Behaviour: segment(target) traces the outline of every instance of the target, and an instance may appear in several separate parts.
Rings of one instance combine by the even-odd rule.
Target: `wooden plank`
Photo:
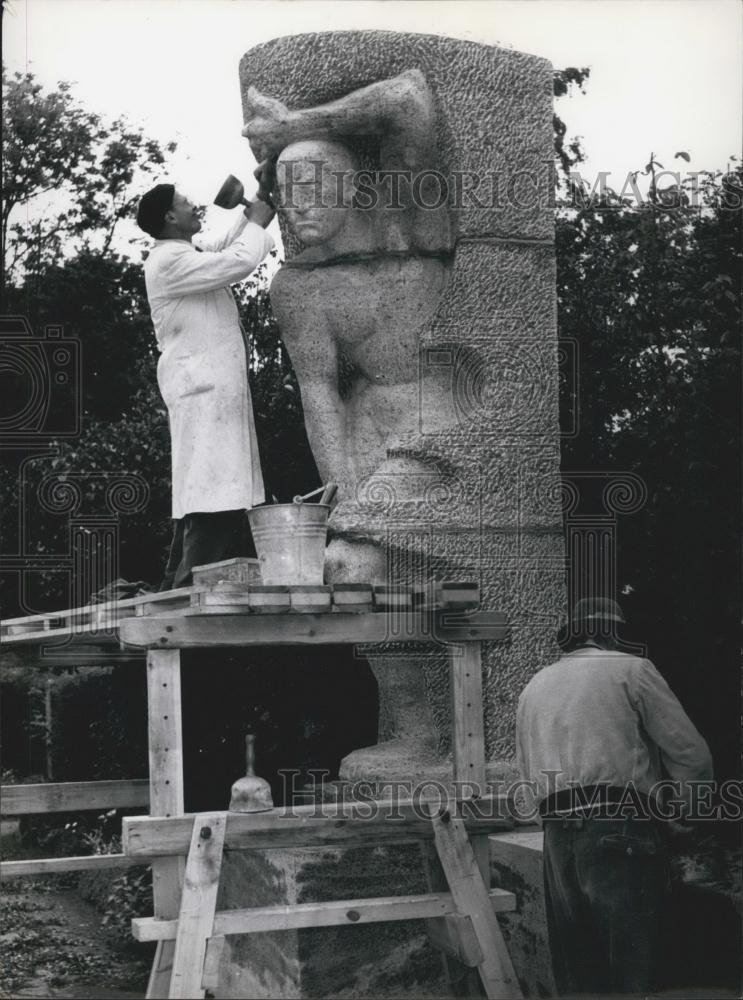
[[[485,766],[482,685],[481,647],[479,642],[470,642],[457,647],[451,647],[449,653],[449,666],[452,707],[452,721],[453,775],[455,786],[466,783],[472,788],[468,793],[463,786],[463,795],[480,795],[484,792],[486,780]]]
[[[432,581],[422,586],[413,587],[412,594],[413,608],[417,611],[430,611],[438,608],[439,604],[439,587],[437,582]]]
[[[230,606],[244,607],[246,613],[250,613],[250,592],[245,584],[231,582],[217,584],[205,589],[197,589],[191,597],[191,607]]]
[[[166,615],[176,617],[185,615],[191,613],[190,598],[183,598],[181,603],[168,605],[165,610],[158,605],[144,605],[136,609],[136,614],[143,617],[158,616]],[[121,620],[124,619],[119,619],[116,626],[117,630]]]
[[[65,627],[72,622],[82,623],[89,620],[97,606],[92,604],[84,607],[41,613],[4,620],[2,624],[4,629],[21,629],[25,627],[33,627],[40,631]]]
[[[480,602],[479,584],[472,582],[462,583],[458,582],[444,581],[437,586],[437,602],[440,607],[446,609],[474,609],[478,607]]]
[[[490,904],[488,891],[484,883],[468,838],[464,821],[446,811],[431,818],[436,849],[458,912],[470,917],[484,957],[477,968],[486,996],[495,1000],[509,1000],[523,996],[496,916]]]
[[[7,619],[2,624],[3,628],[39,625],[37,631],[64,628],[74,621],[80,624],[89,621],[103,609],[120,609],[128,611],[143,604],[176,602],[189,594],[193,588],[179,588],[168,591],[152,592],[129,598],[118,599],[116,598],[71,609],[67,609]]]
[[[373,612],[373,589],[371,584],[336,584],[332,586],[333,613],[351,612],[356,613]]]
[[[190,606],[196,588],[190,587],[162,593],[149,595],[149,599],[138,599],[134,609],[135,615],[140,616],[145,616],[174,613]],[[126,608],[120,608],[117,617],[117,621],[130,616]]]
[[[12,625],[10,624],[3,626],[3,637],[13,637],[36,633],[41,629],[48,631],[47,621],[42,620],[35,620],[34,622],[26,624]]]
[[[130,598],[113,602],[118,607],[125,609],[131,606],[136,607],[149,604],[161,604],[166,605],[170,603],[178,603],[184,599],[189,597],[193,587],[184,587],[180,588],[175,588],[165,591],[153,591]]]
[[[387,641],[389,632],[387,615],[376,612],[368,615],[342,614],[322,615],[283,615],[279,617],[261,613],[254,606],[252,615],[199,615],[124,619],[120,625],[120,638],[129,645],[162,648],[195,648],[203,646],[247,646],[273,644],[298,645],[334,643],[359,644]],[[450,622],[435,618],[433,624],[428,616],[409,615],[411,630],[405,634],[405,641],[419,638],[431,641],[432,633],[439,641],[465,642],[484,638],[491,639],[508,634],[505,625],[494,625],[494,612],[477,612],[467,616],[458,616],[448,613]],[[479,619],[485,614],[482,632]],[[500,614],[497,619],[503,623],[506,617]],[[286,601],[290,601],[287,588]]]
[[[151,815],[164,817],[182,815],[184,807],[183,784],[183,760],[181,707],[180,652],[176,649],[150,650],[147,659],[148,718],[150,791]]]
[[[439,917],[456,914],[456,907],[450,892],[435,893],[262,907],[222,911],[215,914],[213,932],[215,936],[367,923]],[[178,928],[178,920],[159,920],[155,918],[134,918],[132,922],[133,935],[137,941],[155,941],[175,938]],[[516,906],[515,896],[507,891],[495,889],[490,893],[490,901],[494,912],[512,912]]]
[[[290,586],[291,611],[299,613],[321,613],[330,611],[332,590],[331,586],[321,585],[314,586],[304,585]]]
[[[461,915],[455,912],[442,917],[433,918],[426,921],[426,930],[433,946],[444,953],[447,957],[452,958],[470,968],[478,966],[482,963],[484,956],[478,940],[470,917]]]
[[[184,808],[181,708],[180,654],[178,650],[150,650],[147,657],[148,716],[150,784],[150,811],[153,817],[168,817],[182,814]],[[182,857],[165,857],[152,862],[154,915],[167,919],[176,917],[179,911],[184,862]],[[165,1000],[169,994],[174,948],[174,941],[158,943],[147,988],[146,998]]]
[[[455,956],[451,953],[459,951],[456,941],[452,940],[453,929],[440,918],[433,918],[423,921],[431,941],[439,951],[443,974],[448,986],[448,991],[452,996],[464,995],[459,983],[461,976],[461,966],[451,959]],[[419,841],[419,845],[427,889],[431,892],[448,892],[448,884],[439,860],[432,836],[430,841],[424,840]],[[479,978],[476,983],[469,983],[466,995],[479,996]]]
[[[18,634],[9,634],[3,637],[3,646],[32,645],[42,645],[50,650],[64,648],[71,643],[80,644],[97,644],[112,645],[117,648],[119,644],[116,636],[107,637],[102,635],[100,626],[96,624],[71,624],[58,629],[46,630],[41,628],[37,631],[23,631]]]
[[[158,942],[146,991],[146,998],[156,1000],[168,1000],[170,984],[172,974],[175,939]]]
[[[227,850],[266,850],[274,848],[302,848],[389,843],[410,842],[431,835],[424,819],[406,823],[381,821],[361,824],[358,819],[345,821],[333,820],[318,820],[311,823],[295,818],[288,819],[280,827],[254,829],[229,819],[227,826]],[[190,829],[190,822],[173,824],[146,817],[124,820],[124,850],[129,856],[149,859],[185,856],[188,847],[187,840]],[[491,822],[487,827],[494,832],[511,827],[503,823]]]
[[[4,785],[0,790],[0,814],[4,817],[47,813],[145,806],[149,805],[149,779],[131,779],[123,780]]]
[[[39,663],[45,667],[58,666],[71,667],[84,667],[88,665],[125,665],[135,664],[139,667],[144,666],[147,650],[133,647],[122,649],[117,638],[113,638],[105,645],[99,638],[94,642],[79,644],[73,641],[54,646],[46,643],[31,642],[25,646],[28,655],[37,655]]]
[[[203,990],[208,990],[214,992],[218,989],[219,983],[219,973],[221,960],[226,942],[226,938],[220,935],[210,937],[207,942],[201,985]],[[133,919],[132,924],[136,923]]]
[[[156,646],[160,648],[191,648],[210,645],[237,646],[265,645],[275,643],[304,645],[331,642],[379,641],[385,635],[384,622],[376,615],[274,615],[253,613],[249,616],[207,616],[181,619],[129,619],[121,623],[121,635],[125,642],[135,645]],[[287,587],[286,594],[270,597],[275,601],[282,595],[286,600],[285,611],[289,609],[290,599]]]
[[[442,642],[464,642],[472,640],[489,641],[501,641],[509,635],[509,629],[505,613],[488,610],[463,612],[447,610],[441,610],[433,616],[434,632],[435,638]]]
[[[214,594],[219,593],[248,595],[251,589],[251,585],[247,583],[239,581],[219,581],[219,582],[192,588],[194,596],[198,596],[206,594]],[[261,586],[259,583],[252,586]]]
[[[165,610],[174,611],[179,608],[187,607],[193,588],[189,587],[163,592],[152,592],[132,598],[110,600],[78,608],[8,620],[2,623],[2,637],[10,644],[29,644],[43,640],[47,642],[51,639],[73,639],[81,641],[101,642],[101,634],[116,629],[120,620],[133,615],[156,614]]]
[[[122,641],[132,647],[189,648],[204,646],[244,646],[274,644],[300,645],[332,643],[365,644],[389,641],[390,635],[388,613],[312,615],[288,615],[282,624],[270,620],[267,611],[289,611],[290,603],[288,592],[271,606],[249,616],[240,609],[229,618],[222,612],[209,615],[199,615],[199,609],[185,607],[166,613],[123,618],[106,634],[98,624],[73,626],[47,631],[38,631],[5,637],[2,642],[8,646],[43,646],[46,656],[55,655],[55,662],[64,660],[62,653],[74,654],[73,644],[81,648],[89,643],[99,650],[119,649],[118,632]],[[456,643],[478,640],[500,641],[509,633],[503,613],[485,611],[464,615],[451,612],[406,614],[404,639]],[[251,611],[258,610],[251,596]]]
[[[397,586],[379,585],[374,587],[374,596],[375,606],[381,611],[411,611],[413,606],[413,596],[411,587]]]
[[[286,613],[291,610],[291,600],[288,587],[280,585],[263,585],[250,587],[250,605],[253,612],[264,615]]]
[[[486,787],[482,682],[481,643],[475,642],[450,647],[449,656],[452,715],[453,774],[455,787],[461,796],[481,795]],[[487,835],[478,835],[474,830],[471,837],[471,845],[475,859],[486,887],[490,888],[490,849]],[[466,937],[460,943],[466,943]]]
[[[227,821],[226,850],[262,850],[274,847],[321,847],[328,844],[368,843],[376,841],[400,841],[432,838],[433,834],[426,803],[415,800],[400,800],[393,803],[378,802],[376,811],[370,816],[370,803],[324,803],[278,808],[266,813],[245,814],[229,813]],[[153,817],[124,817],[122,824],[123,849],[128,855],[148,858],[185,855],[189,848],[193,815],[164,819]],[[508,811],[510,804],[507,796],[484,796],[475,803],[462,805],[467,829],[483,833],[514,828]]]
[[[237,557],[214,563],[193,567],[192,572],[193,584],[197,587],[229,581],[238,582],[245,584],[261,584],[261,576],[258,560],[254,558]]]
[[[288,615],[279,622],[271,619],[263,607],[258,614],[232,614],[193,615],[194,608],[184,608],[170,613],[120,619],[117,629],[122,640],[131,647],[188,648],[203,646],[244,646],[274,644],[298,645],[332,643],[363,644],[389,641],[390,635],[388,613],[313,615]],[[456,643],[478,640],[500,641],[508,634],[504,614],[497,612],[476,612],[467,615],[442,613],[406,614],[405,641],[414,640]],[[6,637],[5,645],[43,646],[45,650],[62,652],[71,647],[67,644],[94,644],[99,648],[118,648],[117,636],[102,635],[98,624]],[[274,610],[289,611],[290,603],[288,588],[283,603]],[[251,608],[255,613],[256,608],[251,597]]]
[[[185,870],[182,896],[177,925],[177,931],[169,995],[174,1000],[189,1000],[205,996],[202,986],[207,940],[214,932],[214,918],[222,863],[226,820],[225,813],[201,813],[194,818],[192,838]]]
[[[130,857],[125,854],[111,854],[68,857],[47,859],[34,859],[0,862],[0,878],[20,877],[32,875],[56,874],[75,871],[96,871],[110,869],[123,869],[143,864],[142,860]]]
[[[229,599],[229,603],[221,603],[215,604],[210,602],[202,603],[195,607],[185,609],[180,613],[185,617],[189,617],[207,615],[216,615],[245,616],[251,614],[252,610],[249,602],[235,602]],[[289,611],[288,607],[280,609],[283,611]]]

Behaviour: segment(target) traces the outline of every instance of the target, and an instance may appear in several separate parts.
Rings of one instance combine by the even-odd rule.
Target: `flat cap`
[[[626,623],[625,617],[619,604],[614,600],[607,598],[592,597],[579,600],[574,607],[571,617],[572,621],[599,620]]]

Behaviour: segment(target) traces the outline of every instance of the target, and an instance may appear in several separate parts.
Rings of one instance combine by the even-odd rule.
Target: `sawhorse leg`
[[[459,912],[455,921],[449,921],[449,932],[459,926],[458,943],[462,959],[469,965],[476,965],[487,997],[521,997],[522,993],[497,918],[489,904],[488,893],[490,886],[490,848],[488,835],[473,836],[470,842],[463,821],[448,815],[433,820],[437,853]],[[453,778],[457,797],[482,796],[486,790],[486,780],[482,680],[481,641],[449,646],[449,661],[452,716]],[[475,961],[482,953],[482,961]]]
[[[147,656],[148,719],[150,784],[150,816],[176,816],[184,813],[180,651],[176,650],[149,650]],[[152,861],[154,913],[156,917],[168,919],[177,918],[179,914],[184,865],[183,858],[164,858]],[[146,994],[147,1000],[168,1000],[175,947],[175,940],[158,941]]]
[[[470,925],[480,954],[474,953],[472,963],[476,965],[486,996],[492,1000],[523,997],[496,915],[490,903],[488,889],[483,879],[462,820],[446,812],[432,818],[437,853],[458,911],[457,919],[467,924],[467,933]],[[462,936],[463,946],[472,954],[471,933]]]
[[[178,929],[174,947],[173,966],[169,995],[172,1000],[201,1000],[205,994],[202,984],[208,939],[212,936],[220,878],[226,825],[226,813],[200,814],[195,817],[189,853],[185,869],[184,883],[178,921]]]
[[[450,647],[449,658],[452,719],[453,778],[457,795],[463,797],[483,795],[486,791],[486,780],[482,682],[481,643],[477,641]],[[489,841],[487,835],[471,837],[472,847],[484,880],[489,888],[490,876]]]

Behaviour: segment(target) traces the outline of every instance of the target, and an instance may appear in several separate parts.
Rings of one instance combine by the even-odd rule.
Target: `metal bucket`
[[[263,506],[251,509],[248,516],[257,553],[262,580],[265,585],[323,584],[323,572],[328,520],[331,505],[290,503]]]

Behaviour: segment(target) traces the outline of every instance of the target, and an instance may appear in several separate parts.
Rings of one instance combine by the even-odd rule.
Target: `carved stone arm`
[[[313,108],[291,111],[279,100],[261,94],[254,88],[248,88],[248,120],[242,134],[250,140],[251,148],[259,160],[275,155],[291,143],[309,138],[339,139],[356,134],[378,135],[381,139],[381,160],[384,169],[415,169],[432,165],[436,147],[433,96],[423,74],[416,68],[392,78],[358,89],[331,103]]]

